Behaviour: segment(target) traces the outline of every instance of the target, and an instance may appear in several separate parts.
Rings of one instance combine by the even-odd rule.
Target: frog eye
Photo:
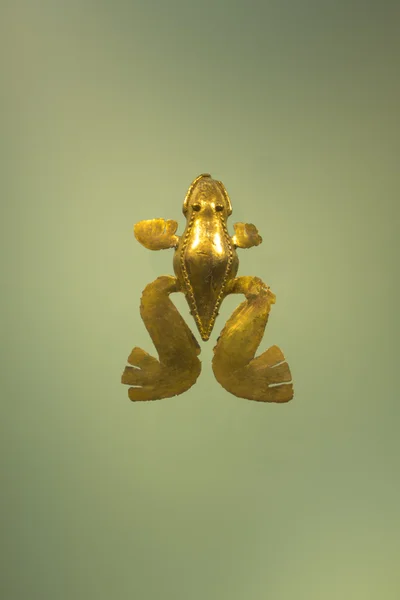
[[[215,210],[219,212],[223,210],[223,206],[221,204],[217,204],[219,205],[216,205]]]
[[[192,205],[193,210],[197,212],[200,211],[201,207],[200,204],[197,203]]]

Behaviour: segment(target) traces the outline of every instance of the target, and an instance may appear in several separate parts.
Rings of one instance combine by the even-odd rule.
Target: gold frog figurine
[[[236,277],[239,263],[236,248],[249,248],[260,244],[262,240],[254,224],[234,223],[235,234],[231,237],[227,228],[227,220],[232,211],[230,199],[224,185],[207,174],[202,174],[192,182],[184,200],[183,211],[187,221],[182,237],[175,235],[178,225],[174,220],[157,219],[141,221],[134,226],[135,238],[149,250],[175,249],[173,264],[175,276],[161,276],[145,288],[142,295],[140,310],[142,318],[158,353],[158,360],[136,346],[132,351],[122,376],[122,383],[129,385],[128,394],[132,401],[155,400],[174,396],[185,392],[196,382],[201,370],[200,347],[188,326],[169,297],[170,293],[184,292],[203,342],[209,340],[222,301],[228,294],[243,294],[245,299],[232,314],[217,341],[212,364],[214,374],[218,382],[229,392],[239,397],[257,401],[282,403],[293,399],[293,388],[290,370],[283,354],[277,346],[272,346],[255,359],[255,353],[262,339],[271,307],[275,302],[275,296],[259,278],[248,276]]]

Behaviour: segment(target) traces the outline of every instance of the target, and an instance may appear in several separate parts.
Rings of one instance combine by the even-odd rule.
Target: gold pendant
[[[122,383],[130,386],[127,394],[132,401],[153,400],[174,396],[185,392],[196,382],[201,370],[200,347],[191,331],[168,296],[176,291],[184,293],[202,340],[207,341],[211,335],[222,300],[229,294],[243,294],[245,299],[234,312],[223,329],[215,347],[212,365],[215,378],[226,390],[238,397],[264,402],[287,402],[293,398],[293,385],[289,367],[282,352],[276,345],[255,358],[255,354],[263,336],[275,295],[258,277],[237,276],[239,262],[236,249],[257,246],[263,241],[253,224],[235,223],[233,237],[228,232],[227,221],[232,212],[231,202],[224,185],[207,174],[202,174],[193,181],[184,199],[183,212],[186,218],[186,228],[180,237],[176,235],[178,224],[173,220],[155,219],[138,222],[134,228],[135,238],[149,250],[175,249],[173,264],[175,276],[161,276],[147,286],[142,295],[140,310],[142,318],[158,353],[158,360],[136,346],[132,351],[122,376]]]

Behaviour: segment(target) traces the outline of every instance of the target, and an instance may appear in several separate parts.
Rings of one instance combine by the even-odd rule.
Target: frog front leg
[[[232,280],[226,290],[225,295],[235,293],[241,293],[245,295],[246,299],[234,312],[226,324],[214,348],[213,367],[214,374],[218,382],[229,392],[239,397],[264,402],[287,402],[293,398],[293,390],[292,379],[289,367],[281,350],[276,346],[271,347],[255,359],[255,354],[263,336],[271,307],[275,302],[275,296],[265,284],[257,277],[248,277],[244,276]]]
[[[156,219],[140,221],[134,225],[134,234],[137,240],[146,248],[152,250],[157,250],[175,248],[179,242],[179,237],[175,235],[178,225],[178,223],[174,220],[167,220],[160,218]]]
[[[159,361],[140,348],[134,348],[128,359],[129,366],[124,369],[121,382],[132,387],[128,391],[129,398],[133,401],[155,400],[174,396],[185,392],[196,382],[201,370],[201,363],[198,358],[200,348],[191,331],[170,299],[169,294],[180,291],[177,279],[171,276],[161,276],[144,288],[141,301],[140,312],[145,325],[158,352]]]
[[[262,243],[262,238],[259,234],[257,229],[255,225],[247,223],[238,222],[233,225],[235,232],[234,236],[231,238],[233,244],[235,248],[240,248],[245,249],[257,246]]]

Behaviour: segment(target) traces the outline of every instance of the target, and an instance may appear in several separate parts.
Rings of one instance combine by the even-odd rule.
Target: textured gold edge
[[[220,306],[223,299],[228,277],[229,273],[231,269],[233,258],[233,250],[231,238],[227,229],[226,224],[222,216],[223,215],[219,215],[220,220],[224,231],[225,237],[229,247],[229,254],[228,261],[223,281],[221,287],[220,292],[217,298],[213,313],[211,317],[209,328],[207,333],[208,338],[213,328],[218,312]]]
[[[220,188],[224,196],[227,203],[228,209],[228,218],[232,213],[232,207],[230,197],[224,185],[221,181],[217,181],[217,184]]]
[[[193,213],[188,225],[181,249],[180,255],[179,259],[180,259],[181,268],[185,286],[187,293],[188,291],[190,305],[193,312],[193,316],[198,326],[202,338],[203,340],[204,331],[200,320],[192,286],[191,286],[189,278],[184,259],[184,255],[187,247],[189,237],[193,225],[194,217]]]
[[[188,206],[189,200],[192,194],[194,188],[200,179],[205,178],[212,178],[211,174],[205,173],[203,173],[194,179],[189,187],[189,188],[186,194],[183,205],[183,214],[186,214]]]

